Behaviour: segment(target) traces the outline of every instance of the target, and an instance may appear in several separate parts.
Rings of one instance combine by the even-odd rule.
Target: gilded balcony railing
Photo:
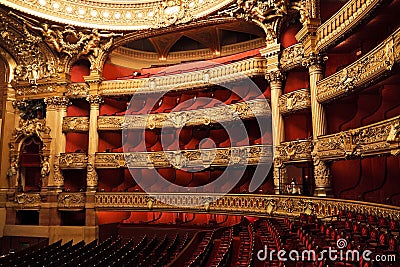
[[[63,210],[61,209],[66,209],[70,210],[73,209],[77,209],[82,210],[85,206],[85,193],[79,193],[63,192],[58,195],[58,209]]]
[[[391,35],[374,49],[353,63],[336,73],[325,78],[317,83],[317,100],[322,103],[344,95],[352,91],[367,85],[381,77],[383,77],[390,72],[394,64],[400,60],[400,29],[399,29]]]
[[[87,162],[88,158],[86,154],[84,153],[61,153],[59,157],[59,167],[62,169],[82,169],[87,167]]]
[[[41,200],[40,193],[17,193],[14,200],[16,209],[17,208],[24,209],[39,209],[41,205]]]
[[[89,117],[65,117],[63,118],[62,131],[65,132],[85,132],[89,131]]]
[[[281,95],[279,98],[279,109],[281,114],[285,114],[305,109],[310,108],[311,104],[311,100],[310,93],[309,89],[304,89],[296,90],[296,91]]]
[[[313,144],[311,140],[295,140],[297,141],[282,142],[277,148],[278,155],[281,162],[292,162],[311,161],[312,159],[311,153],[313,148]]]
[[[293,45],[286,48],[282,51],[279,63],[282,71],[287,71],[294,68],[301,66],[304,56],[304,47],[302,43],[298,43]]]
[[[154,114],[117,116],[102,116],[98,117],[98,130],[141,129],[149,128],[150,129],[168,127],[173,127],[180,128],[184,126],[204,125],[208,125],[211,123],[219,123],[251,118],[263,115],[270,115],[271,112],[267,102],[265,99],[257,99],[249,101],[234,104],[202,109],[186,111]]]
[[[329,19],[320,26],[317,30],[317,39],[316,50],[321,51],[326,50],[329,46],[334,44],[341,40],[342,37],[357,25],[362,22],[364,18],[368,16],[383,0],[349,0],[344,6]]]
[[[400,140],[399,136],[400,130],[400,116],[396,116],[396,117],[383,121],[366,126],[334,134],[322,136],[318,137],[316,144],[316,150],[318,154],[318,157],[324,160],[337,159],[342,159],[352,157],[375,155],[380,155],[390,153],[396,155],[400,152]]]
[[[172,151],[142,152],[116,153],[96,153],[95,164],[95,168],[118,168],[122,167],[135,168],[164,168],[173,166],[177,168],[190,167],[208,167],[212,166],[245,165],[253,165],[271,162],[272,158],[272,146],[268,145],[253,145],[255,146],[232,147],[227,148],[205,149],[192,150]]]

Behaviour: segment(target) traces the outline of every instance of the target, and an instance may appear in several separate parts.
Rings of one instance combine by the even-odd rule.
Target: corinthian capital
[[[312,67],[322,68],[324,62],[329,58],[326,56],[321,55],[323,54],[317,53],[312,52],[307,55],[304,55],[304,58],[302,62],[302,65],[308,68],[314,68]]]
[[[274,70],[276,71],[271,71],[267,72],[266,76],[265,77],[270,83],[273,82],[280,82],[285,79],[285,74],[283,73],[279,70]]]
[[[86,99],[90,104],[99,105],[103,103],[104,101],[101,95],[88,95],[86,98]]]
[[[46,102],[47,107],[51,107],[55,108],[60,107],[65,107],[71,104],[68,98],[64,96],[54,96],[46,98],[44,100],[45,104]]]

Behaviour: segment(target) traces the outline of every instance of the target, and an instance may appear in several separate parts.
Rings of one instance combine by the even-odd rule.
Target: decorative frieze
[[[69,193],[60,193],[58,196],[58,209],[62,210],[63,209],[84,209],[85,205],[85,193],[71,193],[67,192]]]
[[[189,167],[202,167],[217,166],[240,165],[255,165],[261,163],[269,163],[272,159],[272,147],[267,145],[256,145],[255,146],[207,149],[193,150],[171,151],[147,152],[113,153],[96,153],[95,166],[97,168],[118,168],[122,167],[135,168],[157,168],[174,167],[178,168]]]
[[[292,162],[307,161],[311,161],[312,159],[311,152],[312,154],[313,145],[311,140],[296,140],[298,141],[283,142],[277,147],[277,151],[278,151],[281,162]]]
[[[335,44],[342,39],[344,35],[348,34],[355,26],[362,22],[364,18],[370,14],[383,0],[350,0],[337,12],[320,26],[317,30],[316,37],[317,35],[317,42],[315,50],[317,51],[326,50],[330,46]]]
[[[148,128],[150,129],[168,127],[180,128],[184,126],[204,125],[208,125],[211,123],[220,123],[244,119],[253,118],[257,116],[270,116],[270,110],[268,104],[265,99],[256,99],[250,101],[210,108],[178,112],[138,115],[112,116],[102,116],[98,117],[98,130],[141,129]]]
[[[311,101],[310,90],[308,89],[301,89],[293,92],[282,95],[279,98],[279,109],[281,114],[285,114],[300,110],[306,109],[311,107]]]
[[[62,169],[82,169],[86,168],[88,159],[86,154],[84,153],[61,153],[59,157],[59,168]]]
[[[322,160],[337,159],[343,159],[351,157],[355,157],[373,155],[381,155],[387,153],[391,153],[397,155],[400,151],[400,141],[399,137],[400,127],[400,116],[363,127],[342,132],[318,137],[315,148],[318,155]]]
[[[66,90],[67,88],[66,95],[70,98],[83,98],[87,96],[89,92],[89,85],[86,83],[70,83],[72,84],[68,84]]]
[[[286,48],[282,51],[279,63],[280,65],[280,69],[283,71],[287,71],[294,68],[302,66],[302,63],[304,55],[304,47],[302,43],[298,43],[293,45]]]
[[[149,209],[157,211],[181,211],[204,212],[206,203],[208,211],[214,213],[253,215],[263,215],[267,214],[271,215],[298,216],[302,213],[308,214],[312,214],[320,218],[338,215],[339,211],[349,211],[372,215],[392,218],[398,220],[400,219],[400,208],[398,207],[379,204],[360,202],[356,201],[313,197],[272,195],[244,194],[228,194],[176,193],[152,193],[150,197],[147,193],[126,193],[122,192],[114,193],[101,193],[97,192],[95,196],[95,208],[99,210],[135,210],[148,211]],[[151,205],[148,204],[151,197]]]
[[[325,102],[344,95],[352,91],[367,85],[374,80],[386,75],[387,75],[392,68],[395,62],[399,61],[400,34],[400,30],[398,30],[374,49],[350,65],[330,76],[322,80],[317,83],[317,98],[320,103]]]
[[[89,129],[89,117],[65,117],[63,118],[62,131],[65,132],[87,132]]]
[[[40,208],[41,202],[41,198],[39,193],[17,193],[15,197],[15,202],[18,208],[25,209],[33,208],[37,209]]]
[[[167,92],[171,90],[187,90],[206,86],[212,84],[221,84],[242,79],[253,76],[264,76],[266,69],[266,60],[258,57],[235,62],[230,64],[222,65],[204,70],[195,71],[179,74],[139,79],[105,81],[103,81],[100,86],[101,95],[116,95],[138,93],[149,93],[156,92],[158,93]]]

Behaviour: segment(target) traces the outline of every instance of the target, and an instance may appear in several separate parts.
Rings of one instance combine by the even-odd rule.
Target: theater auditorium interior
[[[46,0],[0,0],[0,154],[0,266],[198,266],[351,267],[400,266],[400,242],[400,0]]]

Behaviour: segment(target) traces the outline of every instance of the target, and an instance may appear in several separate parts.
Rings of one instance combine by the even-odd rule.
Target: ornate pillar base
[[[329,188],[321,187],[319,188],[315,188],[314,192],[314,196],[319,197],[334,197],[333,195],[332,188],[328,187]]]
[[[326,163],[322,161],[317,158],[314,158],[314,175],[315,183],[314,196],[323,197],[333,197],[333,194],[331,184],[331,177],[330,170]]]

